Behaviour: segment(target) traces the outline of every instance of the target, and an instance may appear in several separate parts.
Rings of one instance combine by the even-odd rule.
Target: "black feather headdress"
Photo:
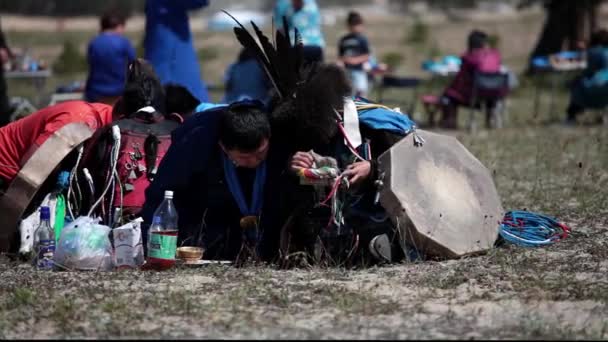
[[[273,138],[279,140],[291,150],[308,150],[322,145],[326,145],[337,132],[336,115],[334,110],[342,110],[344,97],[349,95],[351,90],[349,82],[343,70],[336,66],[317,63],[306,63],[303,56],[303,46],[299,32],[294,28],[294,43],[291,42],[287,20],[283,18],[283,30],[277,29],[273,43],[263,33],[253,21],[251,23],[259,44],[243,25],[225,10],[224,12],[236,22],[238,26],[234,28],[234,32],[239,42],[254,55],[273,85],[275,95],[270,105],[270,116],[273,132]]]

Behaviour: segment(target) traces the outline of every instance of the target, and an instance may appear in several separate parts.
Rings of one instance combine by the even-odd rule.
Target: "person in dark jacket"
[[[365,64],[369,61],[371,52],[368,40],[364,33],[364,22],[362,16],[357,12],[351,11],[347,18],[347,24],[349,32],[340,39],[338,46],[338,54],[342,63],[345,67],[351,81],[353,88],[354,95],[363,97],[367,97],[369,89],[368,79],[368,75]]]
[[[391,241],[395,231],[385,214],[379,225],[368,224],[384,211],[374,201],[376,182],[379,178],[376,158],[406,134],[411,133],[415,125],[405,115],[389,110],[384,106],[369,103],[362,99],[347,99],[352,90],[346,74],[340,67],[306,60],[302,42],[292,45],[286,29],[277,29],[275,37],[276,44],[257,45],[254,37],[237,20],[238,26],[234,30],[244,48],[250,49],[264,66],[276,92],[269,105],[268,111],[272,128],[272,147],[279,152],[278,177],[272,177],[272,184],[280,189],[273,197],[280,226],[280,261],[289,265],[293,255],[309,257],[325,250],[333,257],[351,259],[353,249],[364,250],[372,240],[382,238],[385,253],[369,250],[373,258],[390,261],[404,256],[391,253],[394,246]],[[256,30],[258,41],[271,42],[261,31]],[[341,187],[344,183],[351,184],[346,191]],[[319,178],[319,172],[326,172],[327,177]],[[394,134],[390,128],[393,123],[397,128]],[[361,237],[360,244],[351,242]],[[326,181],[334,183],[328,187]],[[294,36],[299,37],[297,28]],[[363,250],[361,256],[367,259]]]
[[[196,114],[172,133],[172,144],[161,164],[155,179],[146,192],[146,200],[142,213],[144,220],[144,240],[154,212],[163,199],[164,190],[174,191],[174,203],[179,216],[179,226],[178,245],[201,246],[205,249],[205,259],[237,260],[244,246],[253,246],[255,254],[265,260],[273,259],[278,248],[278,234],[274,218],[279,190],[275,186],[274,181],[287,161],[271,144],[271,133],[267,113],[259,101],[242,101]]]
[[[4,75],[4,65],[9,59],[11,55],[11,52],[7,44],[3,32],[0,26],[0,127],[4,126],[8,124],[10,120],[11,109],[7,93],[7,86],[6,81]]]
[[[608,96],[608,30],[602,29],[593,33],[591,37],[589,50],[587,52],[587,66],[583,73],[573,81],[571,88],[571,95],[570,102],[567,108],[566,124],[571,125],[575,125],[577,116],[587,108],[598,109],[605,108],[608,104],[607,98]]]
[[[197,107],[200,103],[185,87],[174,84],[168,84],[164,86],[165,94],[165,101],[166,113],[170,118],[174,118],[178,122],[182,123],[195,113]]]

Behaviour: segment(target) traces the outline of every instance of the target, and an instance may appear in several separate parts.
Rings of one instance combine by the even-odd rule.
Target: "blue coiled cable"
[[[508,211],[505,215],[500,225],[499,234],[507,241],[514,244],[527,247],[549,245],[567,237],[571,229],[564,224],[551,217],[526,211]]]

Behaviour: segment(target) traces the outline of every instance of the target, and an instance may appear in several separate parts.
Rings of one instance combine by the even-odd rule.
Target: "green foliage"
[[[136,47],[136,57],[140,58],[144,58],[145,54],[145,49],[144,40],[143,36]]]
[[[403,62],[404,58],[403,54],[396,52],[392,51],[394,52],[388,52],[382,55],[381,60],[384,64],[385,63],[390,70],[394,70],[395,69]]]
[[[490,34],[488,37],[488,43],[490,47],[494,48],[498,48],[500,44],[500,41],[501,39],[499,34]]]
[[[85,56],[79,52],[75,44],[70,40],[66,40],[63,45],[63,49],[61,53],[57,58],[53,66],[53,71],[58,74],[69,74],[74,73],[81,72],[87,69],[87,62]]]
[[[218,48],[213,46],[206,46],[201,48],[197,51],[197,55],[200,61],[204,63],[218,58],[220,54],[220,52]]]
[[[19,308],[23,306],[30,306],[34,304],[36,299],[35,293],[30,290],[26,288],[18,288],[9,293],[5,301],[0,304],[0,308],[4,310],[11,310]]]
[[[441,57],[442,53],[436,42],[433,42],[433,43],[430,47],[427,53],[427,58],[432,59],[439,57]]]
[[[429,28],[425,23],[418,19],[417,18],[414,24],[410,29],[406,37],[406,43],[415,44],[420,44],[420,45],[424,44],[428,41],[429,35]]]

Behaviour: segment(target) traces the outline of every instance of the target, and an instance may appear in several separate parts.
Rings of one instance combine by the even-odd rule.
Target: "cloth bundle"
[[[328,186],[333,184],[340,174],[340,171],[338,167],[337,162],[333,157],[324,157],[311,150],[309,152],[314,158],[313,168],[301,169],[298,173],[300,180],[300,184],[307,185]]]

